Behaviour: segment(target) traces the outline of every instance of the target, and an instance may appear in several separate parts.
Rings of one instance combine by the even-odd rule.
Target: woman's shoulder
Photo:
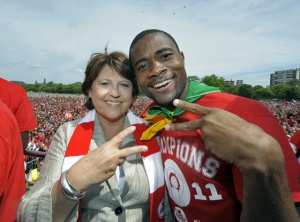
[[[62,131],[64,132],[69,131],[73,129],[73,131],[81,120],[83,118],[80,118],[78,119],[66,122],[64,124],[60,125],[57,131],[60,132],[58,131],[62,132]]]
[[[67,127],[76,127],[78,124],[83,118],[84,117],[80,118],[66,122],[63,124],[61,125],[65,125]]]

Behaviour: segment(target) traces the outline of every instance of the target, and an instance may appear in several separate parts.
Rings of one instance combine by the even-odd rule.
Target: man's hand
[[[177,99],[172,103],[176,106],[200,115],[203,117],[193,121],[181,123],[177,123],[166,125],[166,130],[182,130],[184,131],[201,129],[201,130],[206,148],[221,159],[229,163],[235,164],[239,167],[247,167],[247,164],[252,163],[255,161],[262,161],[265,156],[270,154],[265,153],[272,147],[277,152],[281,152],[279,145],[274,139],[257,126],[246,121],[236,115],[221,109],[205,107],[197,104],[185,102]]]

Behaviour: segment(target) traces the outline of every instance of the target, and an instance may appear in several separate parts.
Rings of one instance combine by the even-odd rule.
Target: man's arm
[[[283,154],[280,146],[274,138],[267,134],[260,128],[229,112],[220,109],[204,107],[196,104],[187,103],[179,100],[174,100],[174,105],[185,109],[202,116],[202,118],[194,121],[176,124],[166,125],[166,130],[201,130],[206,148],[221,159],[238,167],[242,173],[244,182],[241,221],[299,221],[299,219],[292,200],[285,172]]]
[[[244,182],[241,221],[299,221],[290,193],[284,166],[284,159],[279,145],[275,139],[267,135],[262,135],[262,137],[266,137],[265,143],[261,143],[261,153],[254,159],[252,164],[248,161],[247,165],[240,168],[243,175]],[[258,142],[263,140],[259,137]]]

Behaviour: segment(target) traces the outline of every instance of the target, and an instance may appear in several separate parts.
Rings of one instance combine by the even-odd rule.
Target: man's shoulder
[[[7,134],[7,131],[15,132],[15,130],[19,130],[18,124],[17,123],[17,119],[16,121],[15,117],[12,112],[6,104],[0,99],[0,116],[2,117],[1,124],[1,130],[4,130]]]
[[[263,104],[258,101],[244,97],[227,93],[221,92],[214,92],[216,93],[211,93],[204,96],[196,101],[196,103],[200,105],[205,106],[212,108],[219,108],[241,116],[251,116],[255,115],[256,116],[273,117],[273,116],[269,110]]]
[[[248,98],[232,94],[223,92],[214,92],[205,95],[197,100],[196,103],[206,102],[209,103],[217,103],[221,102],[226,104],[233,103],[244,103],[245,105],[249,104],[253,105],[255,104],[260,105],[262,104],[253,99]]]
[[[199,98],[198,100],[200,100],[204,98],[210,98],[217,99],[221,100],[225,98],[225,99],[229,100],[233,99],[242,98],[244,98],[233,94],[232,94],[224,92],[213,92],[209,93]]]
[[[5,86],[5,91],[9,91],[15,93],[20,93],[24,94],[25,93],[26,95],[26,90],[20,85],[16,83],[8,81],[4,79],[0,78],[0,85],[2,89],[2,87],[4,88]]]

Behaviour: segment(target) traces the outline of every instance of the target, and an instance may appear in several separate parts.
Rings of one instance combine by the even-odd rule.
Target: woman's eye
[[[101,82],[100,85],[105,86],[109,85],[109,83],[107,82]]]
[[[121,83],[121,86],[125,87],[129,87],[129,84],[127,83]]]

